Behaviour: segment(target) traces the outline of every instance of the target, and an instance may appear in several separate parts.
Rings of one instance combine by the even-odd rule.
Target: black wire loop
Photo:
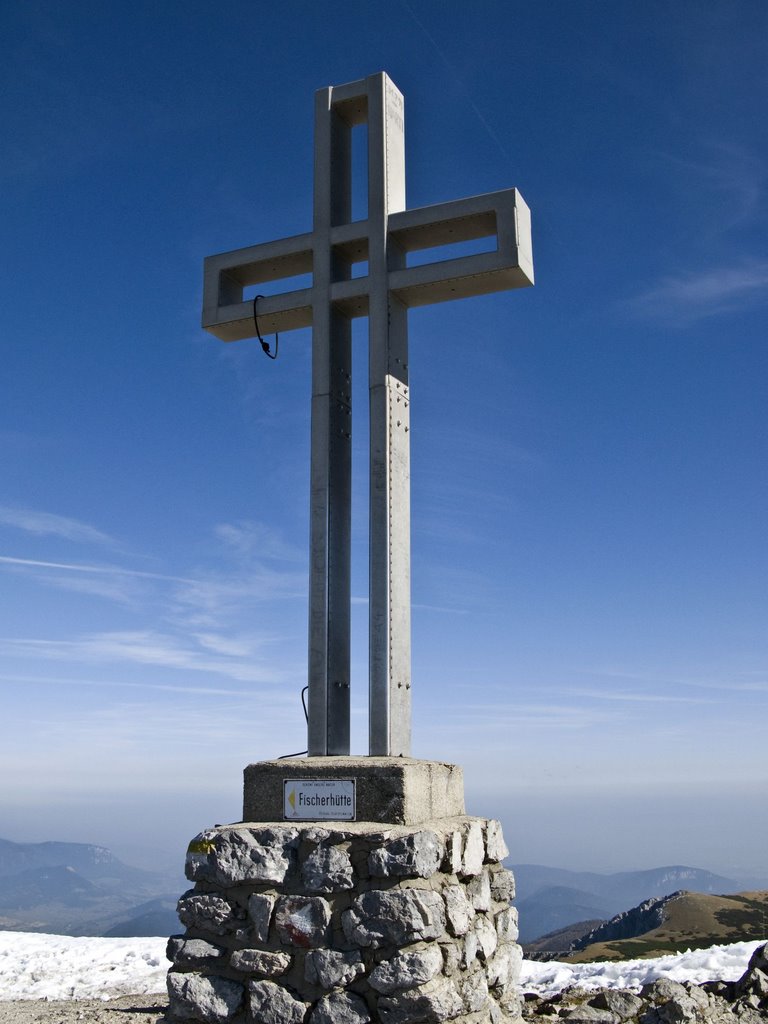
[[[277,358],[278,352],[279,335],[275,331],[275,352],[272,354],[269,343],[264,340],[261,335],[258,324],[257,311],[257,303],[259,299],[264,298],[264,295],[256,295],[253,300],[253,317],[256,333],[262,349],[267,356],[273,360]]]
[[[301,700],[304,712],[306,722],[308,723],[309,719],[307,706],[305,696],[310,686],[307,685],[303,687],[301,694]],[[302,756],[308,753],[308,750],[279,756],[277,760],[286,759],[294,757]]]

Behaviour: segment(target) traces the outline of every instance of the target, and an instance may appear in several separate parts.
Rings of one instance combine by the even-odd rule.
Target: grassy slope
[[[666,918],[661,926],[635,938],[594,944],[567,958],[571,962],[583,962],[603,960],[621,960],[657,956],[731,942],[768,938],[768,890],[723,896],[688,892],[666,906]]]

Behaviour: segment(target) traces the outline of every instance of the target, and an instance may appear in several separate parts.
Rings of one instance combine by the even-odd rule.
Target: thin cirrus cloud
[[[107,534],[88,524],[75,519],[51,513],[10,506],[0,506],[0,525],[10,526],[38,536],[53,536],[76,542],[115,547],[117,542]]]
[[[0,569],[24,574],[40,585],[108,600],[124,606],[137,606],[146,595],[146,583],[161,582],[187,586],[197,582],[188,578],[103,564],[69,563],[4,555],[0,555]]]
[[[0,556],[0,564],[32,569],[43,569],[62,570],[71,572],[127,576],[192,584],[197,581],[188,578],[146,571],[136,570],[113,566],[77,563],[65,563],[23,558],[12,556]]]
[[[203,643],[189,642],[172,635],[146,630],[126,630],[87,635],[73,640],[14,638],[0,639],[0,652],[10,657],[21,657],[103,664],[124,664],[129,663],[152,666],[157,669],[176,669],[214,674],[242,682],[259,683],[275,683],[284,677],[283,671],[258,659],[262,643],[259,639],[241,640],[237,655],[222,653],[222,647],[232,643],[231,638],[223,638],[218,651],[214,653],[212,637],[206,636]]]
[[[640,314],[683,324],[726,312],[750,308],[768,300],[768,261],[754,261],[738,267],[726,266],[680,276],[668,276],[653,288],[631,300],[631,306]]]
[[[127,691],[133,693],[150,690],[165,693],[199,696],[230,697],[240,698],[249,691],[241,686],[234,685],[229,689],[216,685],[173,683],[158,682],[152,679],[144,678],[130,681],[112,678],[106,675],[99,675],[93,678],[88,678],[79,673],[75,678],[59,675],[26,675],[14,673],[0,673],[0,682],[7,686],[51,688],[62,689],[73,687],[86,689]]]
[[[214,535],[229,548],[241,557],[255,556],[264,559],[275,559],[293,562],[305,560],[305,552],[294,545],[287,543],[279,532],[270,526],[259,522],[249,520],[218,524],[214,529]]]
[[[604,725],[614,720],[615,714],[609,709],[570,703],[527,703],[523,701],[517,703],[463,703],[460,707],[444,708],[439,727],[442,732],[455,728],[466,731],[471,728],[478,736],[483,731],[507,736],[512,729],[533,730],[583,730]]]
[[[708,216],[701,219],[701,224],[708,232],[717,234],[753,220],[759,213],[768,176],[768,166],[758,155],[748,148],[718,139],[702,142],[698,156],[659,153],[660,159],[669,164],[681,189],[689,193],[703,190]]]
[[[638,703],[661,704],[718,704],[723,702],[714,698],[705,698],[698,695],[685,695],[663,694],[641,691],[621,691],[606,689],[573,689],[568,691],[572,696],[603,701]]]
[[[136,569],[94,561],[80,562],[0,555],[0,569],[24,573],[42,585],[108,599],[127,606],[135,606],[146,594],[142,584],[170,584],[169,608],[186,616],[189,624],[207,625],[243,606],[243,602],[306,597],[306,570],[297,570],[295,564],[301,554],[269,526],[251,521],[217,525],[213,531],[227,561],[235,554],[237,567],[229,572],[201,570],[190,576]],[[0,506],[0,522],[40,536],[54,536],[116,548],[117,542],[104,533],[84,523],[49,513]]]

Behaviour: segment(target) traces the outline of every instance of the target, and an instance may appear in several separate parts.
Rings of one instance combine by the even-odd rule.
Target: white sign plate
[[[355,780],[323,779],[284,779],[284,820],[356,820],[356,799]]]

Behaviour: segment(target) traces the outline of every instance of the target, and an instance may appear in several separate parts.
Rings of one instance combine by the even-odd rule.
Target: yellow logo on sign
[[[290,804],[292,809],[295,811],[296,809],[295,800],[296,802],[296,793],[295,789],[291,789],[288,794],[288,801]]]

